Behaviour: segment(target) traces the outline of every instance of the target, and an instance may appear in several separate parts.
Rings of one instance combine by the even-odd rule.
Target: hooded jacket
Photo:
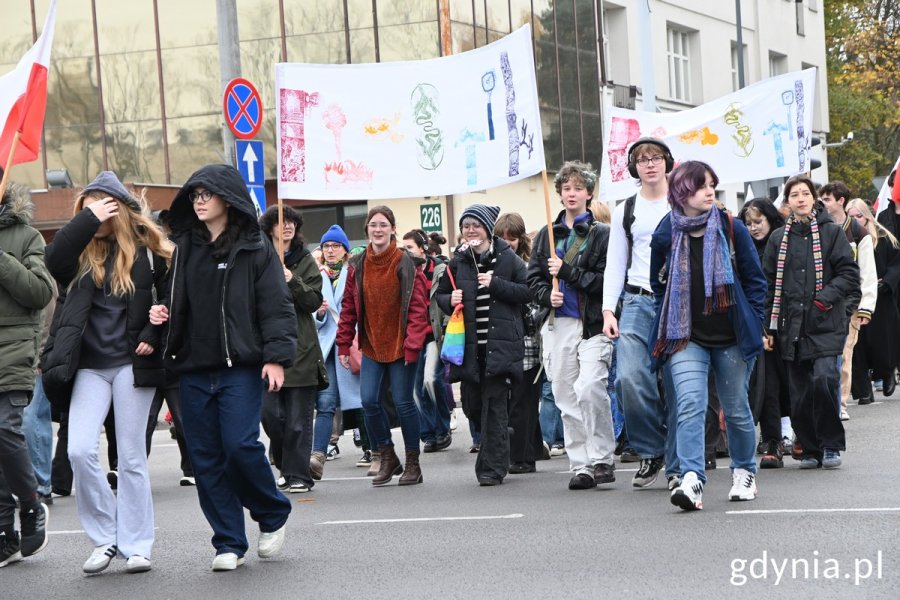
[[[579,313],[583,326],[582,337],[588,339],[602,332],[603,328],[602,300],[603,284],[610,230],[609,226],[595,221],[589,211],[586,221],[575,226],[577,236],[580,232],[585,239],[583,247],[575,257],[571,264],[564,262],[558,273],[558,279],[564,282],[577,297]],[[546,309],[553,310],[550,301],[552,282],[547,263],[550,253],[548,246],[548,233],[546,225],[540,230],[535,238],[532,255],[528,264],[527,279],[536,303]],[[565,211],[561,211],[554,223],[554,235],[557,242],[571,234],[564,221]]]
[[[33,391],[41,325],[41,310],[51,301],[54,284],[44,262],[44,241],[40,233],[30,225],[33,206],[29,193],[25,187],[17,184],[9,184],[0,207],[0,394],[12,391]]]
[[[486,354],[485,375],[490,376],[507,376],[515,382],[523,378],[524,339],[523,306],[531,300],[532,296],[526,280],[526,266],[504,239],[495,236],[490,249],[480,255],[482,261],[490,259],[487,255],[490,251],[496,254],[496,260],[489,288],[490,301]],[[469,249],[455,252],[447,268],[453,274],[457,288],[463,291],[463,313],[465,328],[464,357],[462,366],[450,365],[450,381],[464,381],[470,383],[480,383],[480,372],[478,361],[478,343],[476,327],[476,305],[478,269],[473,254]],[[449,315],[453,312],[450,302],[453,287],[445,271],[439,282],[435,297],[442,310]]]
[[[794,223],[791,228],[784,270],[780,316],[777,331],[783,358],[790,361],[811,360],[822,357],[842,355],[850,316],[860,301],[860,272],[849,243],[841,227],[835,224],[825,210],[818,210],[816,216],[819,229],[823,263],[823,289],[817,294],[815,290],[815,273],[811,229],[808,223]],[[764,256],[763,267],[768,283],[765,326],[769,326],[775,289],[775,278],[779,248],[784,235],[784,226],[771,233]],[[816,299],[828,309],[822,311],[813,304]]]
[[[300,387],[315,386],[323,390],[328,384],[328,379],[312,313],[321,306],[323,298],[322,289],[322,278],[315,260],[306,246],[302,245],[289,251],[285,256],[285,266],[294,274],[288,286],[296,314],[297,334],[297,352],[292,366],[285,370],[285,387]]]
[[[48,269],[59,285],[60,294],[48,338],[41,357],[42,380],[48,397],[58,411],[65,411],[70,400],[71,388],[81,355],[82,339],[89,317],[97,288],[90,271],[78,278],[79,258],[102,224],[91,210],[83,210],[72,218],[56,235],[46,252],[46,262]],[[125,298],[126,309],[125,332],[136,387],[158,387],[165,383],[161,346],[162,327],[149,324],[149,312],[155,294],[160,296],[164,288],[167,267],[163,258],[154,255],[152,269],[146,248],[138,247],[130,275],[136,290]],[[136,355],[135,350],[142,341],[154,347],[154,352],[146,356]]]
[[[237,366],[260,366],[265,363],[276,363],[289,368],[294,362],[297,344],[297,322],[292,301],[279,259],[272,244],[264,239],[257,220],[257,209],[238,171],[231,166],[215,164],[203,167],[194,173],[177,194],[170,207],[170,220],[173,230],[172,238],[177,246],[172,265],[165,303],[169,309],[164,345],[165,356],[177,372],[188,372],[192,370],[190,351],[191,340],[186,337],[190,298],[186,298],[186,278],[190,276],[185,269],[192,246],[192,229],[200,223],[193,209],[189,196],[196,188],[203,187],[217,195],[232,208],[231,217],[242,221],[241,232],[230,251],[218,305],[208,309],[218,311],[222,368]]]

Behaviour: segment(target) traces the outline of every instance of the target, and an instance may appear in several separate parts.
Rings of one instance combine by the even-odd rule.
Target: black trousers
[[[157,389],[151,404],[148,421],[146,436],[146,450],[149,458],[152,441],[152,435],[156,428],[160,412],[164,401],[167,405],[172,416],[176,442],[178,446],[180,455],[180,468],[184,476],[193,476],[193,471],[188,454],[183,431],[183,426],[181,418],[180,383],[176,377],[173,382]]]
[[[807,361],[785,361],[789,391],[791,400],[791,417],[793,430],[802,449],[804,458],[812,457],[821,461],[823,449],[845,450],[845,433],[840,417],[840,399],[837,393],[840,375],[837,366],[837,356],[827,356]]]
[[[305,386],[303,387],[286,387],[277,392],[264,394],[262,405],[261,420],[264,429],[270,440],[270,453],[274,464],[288,483],[300,482],[312,488],[314,484],[309,466],[312,449],[314,412],[316,402],[317,386]]]
[[[37,501],[36,493],[37,487],[31,460],[22,428],[23,411],[29,402],[30,394],[24,391],[0,392],[0,531],[11,531],[13,527],[16,502],[13,495],[19,498],[23,507],[30,506]]]
[[[486,376],[484,370],[484,362],[479,360],[480,383],[463,382],[461,387],[465,401],[466,414],[481,433],[481,444],[475,465],[476,477],[486,476],[502,480],[507,475],[510,462],[510,451],[508,426],[508,398],[511,387],[507,376]]]
[[[762,441],[781,441],[781,416],[790,416],[790,405],[785,367],[780,350],[776,341],[773,351],[765,351],[758,357],[750,383],[750,398],[753,411],[754,421],[759,423]]]
[[[542,439],[539,424],[539,414],[542,382],[534,383],[535,378],[540,369],[540,364],[525,372],[521,381],[512,385],[509,401],[509,413],[508,422],[512,432],[510,439],[510,463],[527,463],[533,465],[542,455]]]

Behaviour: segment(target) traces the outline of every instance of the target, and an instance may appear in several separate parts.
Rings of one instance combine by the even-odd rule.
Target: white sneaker
[[[138,555],[133,555],[126,561],[126,572],[131,573],[139,573],[151,570],[151,562],[148,558]]]
[[[116,544],[108,544],[96,547],[83,566],[83,572],[93,574],[101,572],[107,568],[112,560],[116,555],[118,550]]]
[[[850,420],[850,416],[848,412],[845,408],[841,408],[840,415],[840,417],[841,421],[845,421]]]
[[[458,426],[457,413],[456,409],[452,409],[450,417],[450,425],[449,427],[451,431],[456,431]]]
[[[685,474],[681,483],[678,487],[674,489],[670,497],[671,503],[687,511],[702,510],[702,496],[703,484],[699,479],[697,473],[689,471]]]
[[[244,557],[239,557],[234,553],[217,554],[212,563],[212,571],[227,571],[234,570],[238,567],[244,564],[245,560]]]
[[[258,544],[258,554],[260,558],[271,558],[279,553],[283,545],[285,537],[286,524],[279,529],[273,532],[261,532]]]
[[[681,479],[680,475],[672,475],[667,478],[667,485],[669,492],[674,491],[678,487],[679,487],[681,483]]]
[[[183,487],[196,486],[196,482],[194,476],[182,476],[178,484]]]
[[[734,501],[748,501],[756,499],[757,489],[756,478],[754,473],[744,469],[737,468],[732,472],[733,484],[729,494],[729,500]]]
[[[561,456],[566,454],[565,446],[556,444],[551,447],[550,453],[551,457]]]

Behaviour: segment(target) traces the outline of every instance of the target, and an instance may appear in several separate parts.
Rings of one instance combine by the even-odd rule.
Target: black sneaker
[[[433,453],[437,451],[436,445],[436,441],[428,440],[423,445],[423,453]]]
[[[21,543],[21,551],[23,557],[28,557],[41,551],[46,547],[48,540],[46,529],[47,522],[49,518],[49,510],[45,504],[38,502],[31,507],[25,510],[20,511]]]
[[[21,561],[23,557],[20,551],[20,542],[18,533],[14,531],[0,531],[0,568],[16,562]]]
[[[632,481],[632,486],[642,488],[651,486],[656,480],[660,471],[665,464],[662,456],[650,459],[642,459],[639,468]]]
[[[615,465],[599,463],[593,466],[593,477],[596,484],[603,484],[615,482]]]
[[[117,491],[117,486],[118,478],[116,470],[110,470],[107,474],[107,480],[110,487],[113,491]]]
[[[625,463],[640,462],[641,458],[634,449],[630,447],[625,447],[620,456],[620,462]]]
[[[583,473],[579,473],[570,480],[568,487],[571,490],[583,490],[595,488],[597,485],[593,476]]]
[[[452,444],[452,436],[449,432],[443,436],[438,436],[436,440],[436,450],[439,451],[446,449]]]

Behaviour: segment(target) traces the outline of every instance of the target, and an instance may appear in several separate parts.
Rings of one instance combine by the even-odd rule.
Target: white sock
[[[782,437],[786,437],[789,439],[793,439],[793,432],[790,417],[781,417]]]

